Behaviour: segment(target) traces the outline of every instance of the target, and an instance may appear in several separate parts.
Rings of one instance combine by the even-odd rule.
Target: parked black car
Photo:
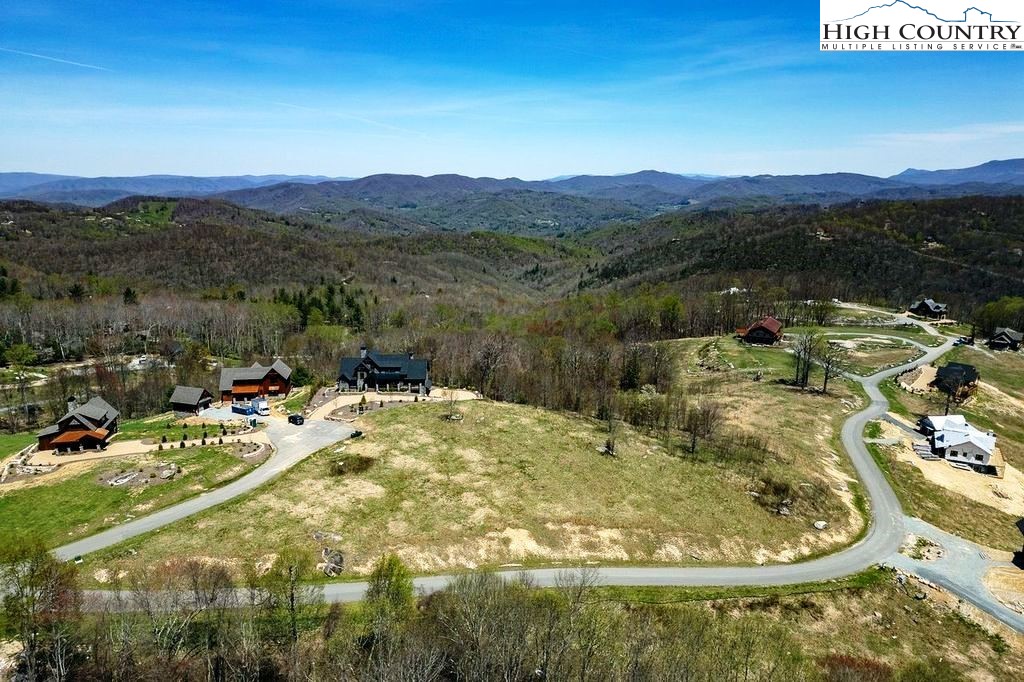
[[[295,425],[302,425],[304,422],[304,417],[300,414],[290,414],[288,417],[288,423]]]

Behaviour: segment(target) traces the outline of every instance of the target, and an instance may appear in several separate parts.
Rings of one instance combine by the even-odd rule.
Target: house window
[[[975,460],[978,461],[983,461],[983,455],[979,454],[975,456]]]

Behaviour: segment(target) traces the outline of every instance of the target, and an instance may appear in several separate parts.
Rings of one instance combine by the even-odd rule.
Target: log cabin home
[[[38,433],[38,450],[55,450],[59,452],[70,452],[86,450],[100,450],[105,449],[113,435],[117,433],[118,428],[119,412],[97,395],[81,406],[77,406],[74,399],[69,400],[67,413],[55,424],[44,429]]]
[[[222,402],[229,403],[237,400],[246,401],[259,397],[276,396],[286,396],[290,392],[292,369],[281,360],[276,360],[271,366],[265,366],[255,363],[251,367],[237,368],[223,368],[220,375],[219,386]]]
[[[738,329],[737,332],[741,339],[747,343],[759,345],[772,345],[781,341],[783,337],[783,326],[781,322],[773,317],[767,316],[745,328]]]

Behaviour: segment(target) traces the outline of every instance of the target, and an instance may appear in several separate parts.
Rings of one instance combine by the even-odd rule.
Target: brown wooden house
[[[236,400],[250,400],[257,397],[274,396],[285,396],[290,392],[292,369],[281,360],[277,360],[270,366],[263,366],[257,363],[245,368],[222,368],[219,383],[222,402],[232,402]]]
[[[104,449],[118,429],[119,412],[101,398],[94,397],[82,406],[76,406],[73,400],[69,401],[69,411],[55,424],[39,432],[38,437],[38,446],[40,450],[56,450],[60,452],[68,452],[93,449]]]
[[[766,345],[772,345],[782,340],[783,336],[783,326],[781,322],[773,317],[767,316],[745,328],[738,329],[737,332],[740,337],[744,341],[751,344]]]

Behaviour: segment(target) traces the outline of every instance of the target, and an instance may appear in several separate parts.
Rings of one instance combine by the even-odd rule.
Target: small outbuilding
[[[993,350],[1002,351],[1011,351],[1015,352],[1019,350],[1024,339],[1024,333],[1006,327],[996,328],[986,344]]]
[[[755,322],[746,328],[737,330],[738,335],[747,343],[761,345],[772,345],[782,340],[783,336],[783,326],[781,322],[774,317],[768,316]]]
[[[170,398],[171,409],[178,415],[192,415],[197,414],[202,410],[208,408],[212,405],[213,398],[211,393],[207,389],[199,387],[183,386],[176,386]]]

